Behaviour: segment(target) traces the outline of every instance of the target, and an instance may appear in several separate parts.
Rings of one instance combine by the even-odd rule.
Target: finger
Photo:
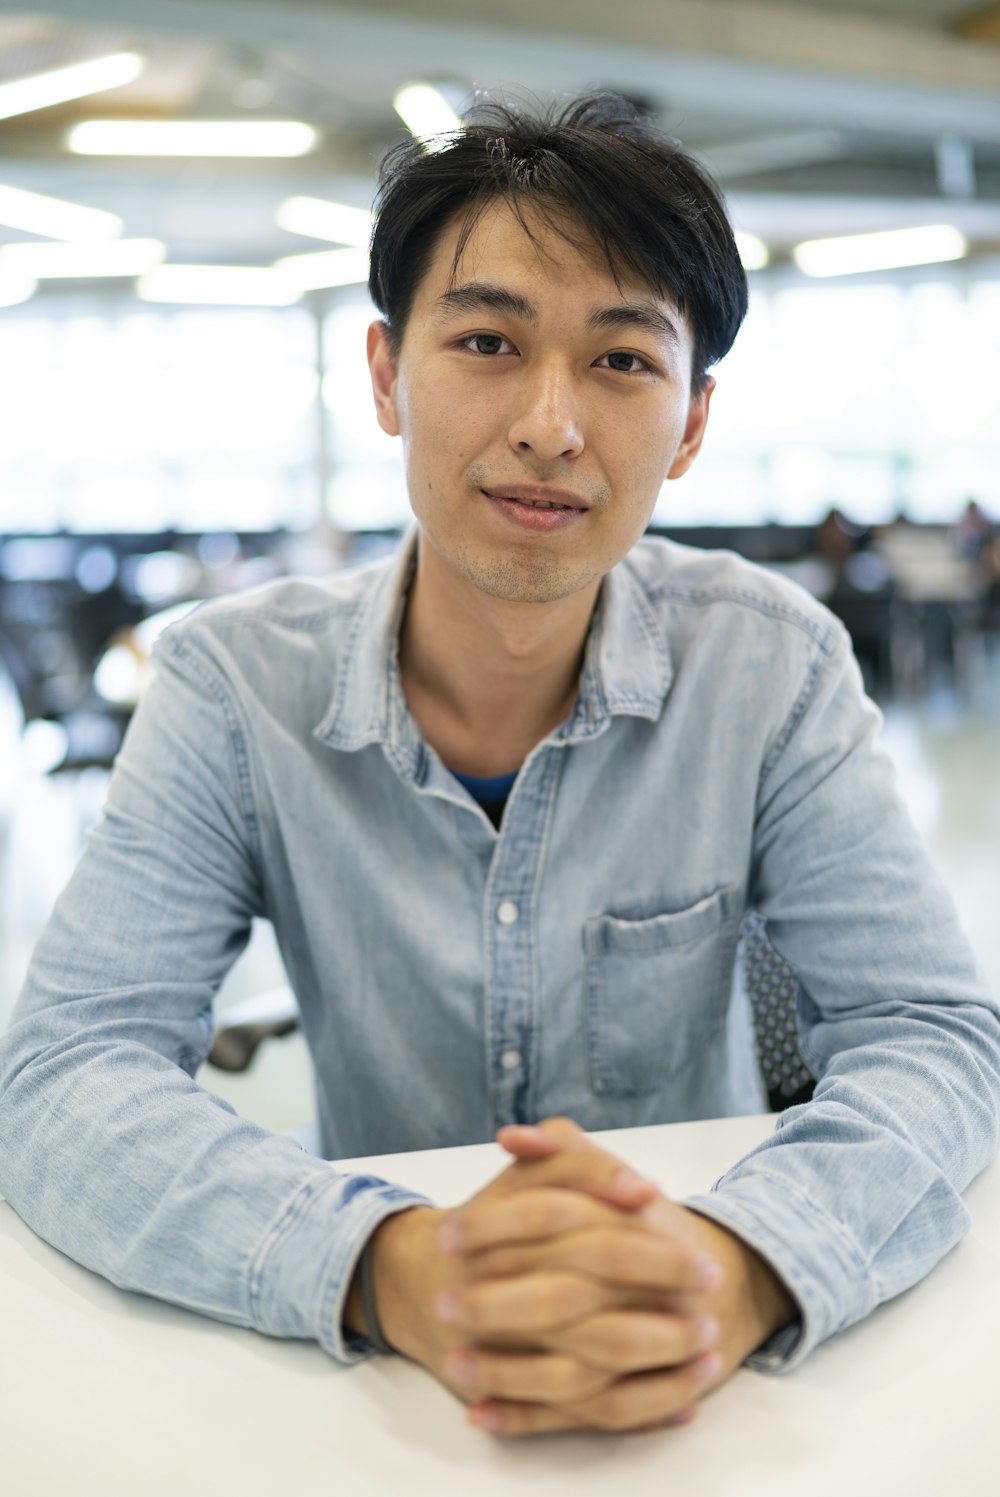
[[[716,1287],[715,1263],[708,1263],[672,1238],[613,1224],[602,1224],[533,1241],[513,1242],[465,1256],[466,1277],[473,1282],[547,1270],[574,1271],[608,1284],[648,1289],[671,1294],[694,1294]]]
[[[508,1405],[487,1401],[471,1405],[467,1411],[466,1422],[475,1427],[502,1435],[526,1435],[572,1431],[576,1433],[599,1433],[594,1427],[558,1408],[539,1404]],[[700,1409],[697,1403],[691,1403],[671,1416],[643,1425],[636,1425],[630,1433],[648,1433],[692,1423]],[[506,1413],[509,1406],[517,1409],[517,1422],[529,1427],[515,1428]],[[532,1411],[527,1419],[523,1411]]]
[[[478,1278],[489,1274],[476,1267],[473,1255],[503,1247],[538,1242],[588,1228],[607,1227],[671,1244],[684,1280],[675,1287],[694,1292],[719,1286],[721,1271],[694,1238],[683,1210],[665,1199],[657,1204],[659,1210],[624,1214],[616,1208],[570,1189],[537,1187],[497,1196],[481,1195],[450,1216],[441,1230],[439,1241],[445,1250],[463,1253],[468,1271]],[[526,1256],[527,1269],[514,1267],[493,1270],[502,1274],[529,1271],[536,1261]]]
[[[461,1333],[480,1341],[539,1339],[549,1342],[552,1334],[598,1312],[610,1309],[650,1309],[648,1291],[613,1286],[573,1273],[543,1271],[535,1274],[453,1285],[437,1299],[436,1308],[439,1317]]]
[[[497,1130],[495,1137],[504,1147],[531,1155],[544,1156],[564,1150],[576,1150],[589,1147],[596,1147],[587,1132],[568,1116],[550,1116],[533,1125],[521,1124],[504,1125]]]
[[[568,1355],[576,1361],[617,1377],[656,1369],[663,1370],[682,1366],[716,1347],[721,1334],[720,1322],[707,1314],[694,1316],[634,1309],[615,1309],[593,1315],[551,1336],[543,1349]]]
[[[640,1374],[620,1379],[589,1399],[558,1405],[492,1399],[472,1405],[469,1412],[470,1421],[501,1434],[514,1436],[570,1429],[588,1429],[620,1432],[661,1427],[669,1420],[689,1422],[692,1415],[690,1406],[720,1380],[723,1369],[722,1357],[712,1351],[681,1368]],[[491,1424],[483,1423],[484,1415],[491,1418]]]
[[[659,1186],[632,1171],[619,1157],[590,1145],[584,1148],[563,1150],[547,1157],[517,1159],[495,1177],[475,1196],[452,1213],[452,1220],[460,1220],[465,1210],[474,1202],[501,1196],[526,1187],[553,1186],[575,1189],[623,1209],[636,1209],[653,1204],[660,1195]]]
[[[495,1140],[522,1162],[553,1157],[558,1154],[593,1150],[605,1160],[614,1160],[615,1168],[608,1177],[604,1171],[596,1183],[590,1182],[595,1194],[627,1209],[635,1208],[653,1199],[659,1192],[658,1185],[627,1166],[624,1162],[593,1144],[588,1135],[567,1119],[555,1118],[537,1126],[507,1125],[497,1131]]]
[[[461,1385],[466,1396],[477,1401],[488,1398],[523,1402],[560,1403],[596,1395],[614,1379],[616,1373],[583,1363],[569,1356],[545,1351],[540,1354],[525,1354],[520,1347],[510,1351],[484,1350],[477,1345],[458,1347],[449,1352],[444,1362],[444,1372]]]
[[[587,1195],[561,1187],[538,1187],[469,1202],[447,1219],[448,1233],[442,1232],[442,1244],[449,1250],[469,1254],[507,1244],[542,1239],[586,1227],[619,1222],[638,1231],[653,1231],[652,1224],[638,1217],[623,1214],[610,1205],[596,1201]]]
[[[540,1353],[528,1354],[523,1346],[507,1349],[475,1343],[458,1347],[448,1353],[444,1370],[467,1389],[471,1397],[565,1404],[589,1398],[616,1380],[641,1372],[682,1367],[713,1347],[719,1336],[719,1324],[706,1317],[691,1319],[632,1311],[621,1311],[589,1317],[556,1337]]]
[[[506,1150],[523,1158],[546,1157],[564,1150],[568,1146],[554,1136],[544,1134],[534,1125],[506,1125],[496,1131],[495,1139]]]

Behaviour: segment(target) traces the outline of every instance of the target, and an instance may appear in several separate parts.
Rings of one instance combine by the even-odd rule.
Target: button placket
[[[538,884],[563,749],[545,746],[535,750],[524,765],[506,810],[502,835],[498,840],[488,878],[484,914],[484,944],[486,992],[487,1044],[495,1125],[528,1120],[533,1105],[532,1092],[534,1087],[532,1049],[539,1019],[535,891]]]

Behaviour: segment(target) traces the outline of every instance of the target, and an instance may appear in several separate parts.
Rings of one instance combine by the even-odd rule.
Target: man
[[[716,362],[730,347],[746,307],[746,282],[719,197],[691,160],[649,131],[620,99],[577,100],[546,120],[496,110],[433,153],[409,143],[386,158],[373,241],[369,359],[379,423],[402,440],[415,525],[393,560],[319,582],[293,579],[202,608],[162,636],[157,671],[118,760],[105,815],[43,935],[0,1053],[0,1189],[36,1232],[113,1281],[270,1334],[313,1338],[345,1365],[384,1346],[422,1362],[488,1426],[510,1434],[570,1428],[626,1430],[682,1421],[739,1365],[778,1372],[927,1273],[970,1225],[959,1194],[998,1149],[1000,1016],[898,798],[844,630],[803,592],[735,558],[642,539],[663,481],[684,474],[704,439]],[[192,1080],[212,1041],[212,998],[257,915],[272,919],[313,1054],[324,1155],[335,1158],[500,1139],[515,1162],[455,1213],[374,1176],[348,1177],[246,1121]],[[762,1110],[748,1008],[731,982],[741,919],[752,908],[801,980],[801,1046],[819,1080],[813,1100],[783,1113],[776,1133],[706,1193],[676,1204],[587,1139],[588,1130]]]

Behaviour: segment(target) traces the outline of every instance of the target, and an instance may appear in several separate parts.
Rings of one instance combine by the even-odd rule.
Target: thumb
[[[603,1152],[590,1139],[584,1130],[568,1118],[550,1118],[537,1125],[507,1125],[497,1130],[496,1141],[517,1159],[525,1161],[547,1158],[562,1153],[589,1151]],[[659,1185],[634,1171],[622,1162],[620,1169],[610,1177],[597,1182],[591,1172],[580,1171],[580,1179],[566,1178],[560,1183],[624,1209],[639,1210],[660,1195]]]

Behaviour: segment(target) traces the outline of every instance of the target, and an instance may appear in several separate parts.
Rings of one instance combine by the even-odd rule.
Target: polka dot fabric
[[[797,979],[793,971],[774,949],[767,937],[765,920],[752,913],[743,922],[744,980],[753,1011],[759,1063],[772,1110],[777,1111],[810,1100],[816,1081],[799,1051],[796,1018]]]

